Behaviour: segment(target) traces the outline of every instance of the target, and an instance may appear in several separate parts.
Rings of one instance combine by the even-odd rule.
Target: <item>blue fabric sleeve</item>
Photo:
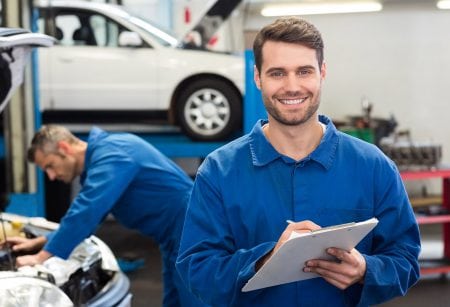
[[[129,156],[119,149],[105,148],[103,151],[95,155],[92,159],[91,165],[88,170],[86,179],[81,190],[72,203],[68,211],[63,218],[58,229],[43,248],[53,255],[66,259],[75,247],[94,232],[99,224],[109,212],[126,188],[135,175],[138,170],[137,166]]]
[[[363,255],[366,261],[366,272],[362,294],[358,306],[365,306],[377,304],[384,302],[396,296],[404,296],[408,289],[418,281],[420,273],[418,260],[420,236],[418,227],[400,176],[392,164],[391,169],[380,173],[380,177],[373,182],[381,186],[375,195],[378,197],[375,215],[381,221],[374,230],[372,255]]]
[[[273,249],[277,242],[268,242],[246,249],[236,249],[233,240],[233,235],[227,226],[228,222],[217,190],[207,180],[199,171],[195,182],[184,227],[179,254],[177,261],[177,268],[188,287],[195,295],[200,296],[205,303],[217,306],[228,306],[234,297],[254,274],[256,261]],[[252,295],[257,295],[258,291],[253,291]]]
[[[55,231],[51,231],[53,232],[50,232],[47,234],[45,236],[47,240],[47,242],[51,240],[53,237],[55,233]]]

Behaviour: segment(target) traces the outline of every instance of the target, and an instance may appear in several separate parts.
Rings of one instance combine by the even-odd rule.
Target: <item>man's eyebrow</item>
[[[301,66],[297,68],[297,70],[301,70],[305,69],[312,70],[316,70],[316,67],[312,65],[303,65],[305,66]]]
[[[269,69],[264,72],[266,73],[270,73],[276,71],[285,71],[285,69],[281,67],[273,67],[269,68]]]
[[[307,69],[310,70],[316,70],[316,67],[313,65],[304,65],[296,68],[296,71],[301,70]],[[286,69],[282,67],[272,67],[265,71],[265,73],[270,73],[276,71],[286,71]]]

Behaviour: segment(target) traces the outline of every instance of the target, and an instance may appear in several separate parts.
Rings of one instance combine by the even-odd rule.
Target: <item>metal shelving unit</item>
[[[418,216],[417,221],[420,225],[427,224],[442,224],[443,228],[443,234],[444,254],[442,259],[427,259],[421,260],[421,275],[434,274],[445,274],[450,272],[450,169],[436,169],[438,170],[414,171],[407,171],[401,172],[401,176],[404,181],[411,180],[425,180],[434,178],[438,178],[442,179],[442,206],[448,213],[440,215],[426,216]]]

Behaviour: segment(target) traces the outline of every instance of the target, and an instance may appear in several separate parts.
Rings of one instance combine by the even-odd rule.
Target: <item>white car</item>
[[[89,116],[106,115],[111,120],[116,114],[122,118],[137,119],[166,119],[169,123],[179,126],[190,137],[197,140],[216,140],[225,138],[240,128],[242,117],[242,106],[244,90],[244,57],[236,55],[187,48],[174,37],[146,21],[127,12],[123,7],[109,4],[80,1],[39,1],[35,3],[39,11],[39,32],[56,37],[57,43],[54,47],[39,51],[39,71],[41,98],[40,104],[45,120],[69,114],[71,119],[80,114],[85,120]]]

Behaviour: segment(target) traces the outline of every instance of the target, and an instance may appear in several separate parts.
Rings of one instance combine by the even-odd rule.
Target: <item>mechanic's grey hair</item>
[[[66,128],[62,126],[58,125],[43,125],[39,130],[32,139],[31,144],[27,152],[27,157],[28,161],[34,163],[35,161],[35,155],[37,150],[41,150],[44,154],[57,153],[58,151],[58,141],[65,141],[71,144],[75,144],[81,141],[76,137]]]
[[[324,58],[324,44],[320,33],[314,25],[303,19],[296,17],[282,17],[277,19],[272,23],[262,28],[258,33],[254,41],[253,48],[256,68],[261,72],[262,60],[262,51],[264,44],[268,41],[280,42],[297,44],[305,46],[315,50],[320,70],[321,69]]]

